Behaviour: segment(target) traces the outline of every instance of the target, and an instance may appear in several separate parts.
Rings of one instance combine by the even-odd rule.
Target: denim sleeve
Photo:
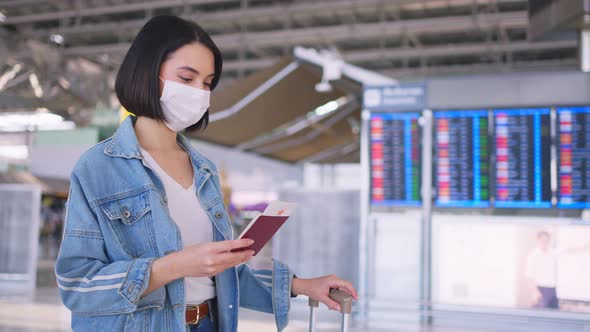
[[[272,270],[254,270],[245,264],[238,267],[238,271],[240,291],[240,306],[246,308],[269,313],[274,313],[278,331],[282,331],[286,326],[288,322],[288,315],[290,307],[292,272],[286,265],[277,260],[273,260],[273,266]]]
[[[151,266],[155,258],[138,258],[128,261],[110,261],[105,251],[105,243],[96,216],[90,207],[77,176],[73,173],[71,177],[70,190],[67,206],[63,239],[56,262],[55,272],[60,293],[64,305],[73,312],[78,314],[99,315],[118,314],[135,311],[140,305],[140,296],[147,288],[149,281]]]

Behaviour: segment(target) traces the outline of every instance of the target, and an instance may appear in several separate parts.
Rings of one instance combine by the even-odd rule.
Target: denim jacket
[[[131,117],[128,117],[112,137],[96,145],[84,154],[73,169],[63,239],[56,263],[55,271],[62,302],[72,311],[72,327],[74,331],[189,331],[185,321],[185,294],[184,279],[178,279],[141,298],[149,283],[151,267],[155,259],[182,249],[182,243],[179,229],[169,215],[164,187],[157,175],[144,162],[141,156]],[[236,331],[238,322],[238,306],[274,314],[278,331],[283,330],[287,323],[293,273],[286,265],[274,259],[272,270],[254,270],[244,264],[224,271],[215,277],[220,332]],[[186,138],[178,134],[178,142],[189,154],[194,169],[196,193],[212,224],[214,241],[233,239],[233,233],[223,202],[217,170],[214,164],[194,150]]]

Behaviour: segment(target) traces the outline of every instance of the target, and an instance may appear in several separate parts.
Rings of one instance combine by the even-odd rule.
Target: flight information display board
[[[557,137],[558,159],[558,207],[567,208],[590,208],[590,107],[571,107],[569,108],[557,108]]]
[[[436,190],[436,196],[435,205],[441,207],[486,207],[490,205],[489,175],[490,155],[488,126],[489,122],[489,112],[484,110],[465,110],[463,111],[439,111],[434,113],[435,147],[435,169],[434,178]]]
[[[421,152],[420,144],[421,138],[421,131],[418,122],[421,113],[372,113],[370,123],[370,134],[371,204],[376,205],[403,206],[418,206],[422,203],[420,198],[421,176],[420,172]]]
[[[506,109],[494,110],[495,146],[496,165],[495,170],[495,208],[551,208],[551,117],[549,108],[535,108],[533,109]]]

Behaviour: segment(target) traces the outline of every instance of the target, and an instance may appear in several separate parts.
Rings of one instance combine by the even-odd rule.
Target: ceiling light
[[[37,98],[41,98],[43,94],[43,91],[40,85],[39,79],[35,73],[31,73],[29,76],[29,81],[33,90],[34,93]]]
[[[327,81],[322,80],[321,82],[316,84],[315,87],[316,92],[321,93],[327,93],[332,91],[333,89],[331,84]]]
[[[329,102],[316,108],[315,110],[315,114],[316,116],[320,116],[328,114],[336,110],[339,106],[337,101],[331,101]]]
[[[54,43],[59,45],[63,45],[65,40],[63,36],[60,34],[51,34],[49,38],[50,41]]]
[[[0,91],[4,88],[7,83],[15,77],[18,72],[22,69],[22,65],[17,63],[17,64],[0,76]]]
[[[319,117],[324,116],[331,113],[335,111],[340,107],[349,101],[349,99],[345,96],[343,96],[339,98],[328,102],[322,105],[317,107],[313,112],[310,112],[309,116],[313,118],[315,117]]]
[[[70,89],[71,84],[70,83],[65,77],[62,76],[58,78],[58,82],[62,87],[63,88],[67,90]]]

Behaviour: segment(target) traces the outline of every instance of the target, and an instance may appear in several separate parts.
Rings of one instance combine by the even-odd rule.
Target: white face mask
[[[188,86],[183,84],[168,80],[159,79],[164,82],[164,88],[160,99],[160,103],[166,119],[164,122],[171,130],[178,132],[183,130],[190,126],[195,124],[201,119],[208,109],[210,105],[210,91],[200,89]]]

